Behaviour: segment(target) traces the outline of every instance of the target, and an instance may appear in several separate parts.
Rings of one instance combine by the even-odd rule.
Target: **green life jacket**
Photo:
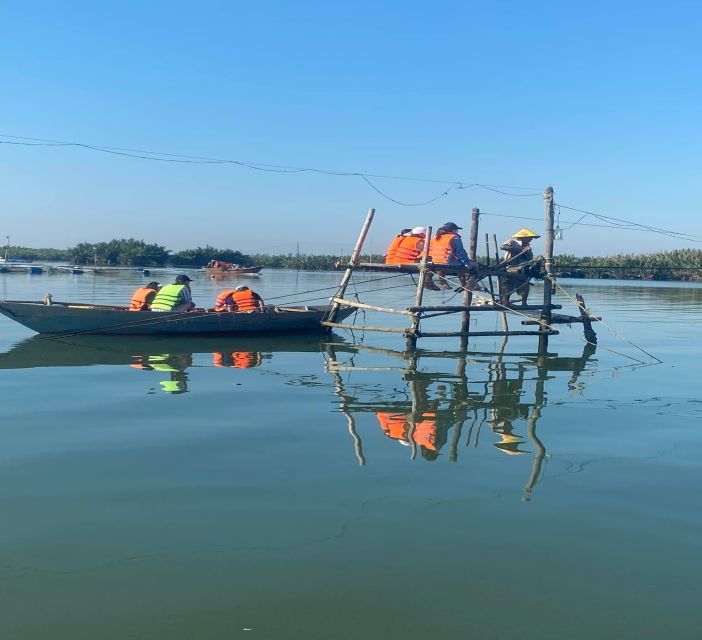
[[[157,309],[166,311],[170,311],[178,304],[180,292],[185,288],[185,285],[179,284],[169,284],[162,287],[157,293],[151,305],[151,309]]]

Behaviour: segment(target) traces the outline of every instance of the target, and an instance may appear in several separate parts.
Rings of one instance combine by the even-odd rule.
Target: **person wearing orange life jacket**
[[[479,290],[476,278],[478,267],[477,263],[471,260],[466,252],[460,235],[455,232],[462,229],[452,222],[448,222],[437,229],[435,236],[430,245],[431,261],[436,264],[445,264],[466,267],[471,270],[469,277],[462,273],[458,275],[462,286],[456,290],[467,288],[473,290]],[[447,280],[441,276],[440,285],[445,288],[451,288]]]
[[[413,264],[420,260],[424,248],[427,229],[424,227],[416,227],[411,230],[409,235],[404,236],[398,244],[395,250],[394,264]]]
[[[265,306],[263,301],[259,295],[247,286],[243,285],[231,290],[227,290],[220,293],[216,300],[214,310],[220,312],[224,311],[231,312],[250,312],[263,310]]]
[[[152,302],[160,288],[159,282],[151,281],[144,287],[138,288],[133,294],[130,304],[129,311],[144,311],[149,310]]]
[[[392,240],[387,250],[385,260],[385,264],[396,264],[396,252],[398,247],[401,243],[405,237],[406,237],[411,233],[411,229],[407,228],[401,230],[399,234]]]

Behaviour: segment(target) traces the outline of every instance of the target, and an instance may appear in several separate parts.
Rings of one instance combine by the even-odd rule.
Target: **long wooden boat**
[[[130,312],[125,307],[104,305],[96,305],[53,301],[49,304],[37,301],[0,301],[0,313],[38,333],[69,336],[90,335],[235,335],[274,334],[283,335],[304,332],[327,332],[327,328],[322,326],[321,322],[327,310],[327,306],[270,306],[263,312],[248,313],[242,312],[215,312],[211,309],[188,312],[154,312],[148,311]],[[341,308],[337,314],[337,318],[350,316],[355,310]]]

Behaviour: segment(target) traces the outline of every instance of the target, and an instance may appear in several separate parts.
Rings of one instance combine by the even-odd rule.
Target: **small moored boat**
[[[282,335],[304,332],[325,332],[329,330],[320,324],[327,310],[327,306],[267,306],[264,312],[216,312],[210,309],[199,309],[189,312],[154,312],[148,311],[130,312],[125,307],[64,302],[56,302],[49,299],[47,303],[38,301],[0,301],[0,313],[38,333],[69,336],[84,335],[233,335],[273,334]],[[354,309],[338,309],[337,318],[350,316]]]
[[[207,266],[202,268],[212,277],[221,276],[243,275],[246,274],[256,274],[260,272],[263,266],[257,266],[245,267],[241,265],[233,263],[216,260],[212,260]]]

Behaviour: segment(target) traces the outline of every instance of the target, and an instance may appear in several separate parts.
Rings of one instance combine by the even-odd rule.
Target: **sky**
[[[494,233],[501,241],[523,226],[543,231],[543,188],[552,184],[559,204],[697,237],[681,238],[641,230],[605,228],[601,219],[575,212],[561,207],[562,240],[556,241],[555,252],[597,256],[702,246],[700,198],[702,3],[681,1],[657,2],[505,2],[176,2],[0,1],[0,141],[22,141],[17,136],[266,164],[429,180],[370,178],[373,188],[359,176],[260,171],[235,164],[170,163],[103,153],[77,147],[0,144],[0,237],[10,235],[12,245],[58,248],[128,236],[155,242],[175,251],[206,244],[253,253],[304,253],[349,253],[369,207],[377,210],[367,246],[380,254],[399,228],[455,222],[468,229],[472,207],[481,209],[480,236]],[[499,185],[506,195],[476,185]]]

